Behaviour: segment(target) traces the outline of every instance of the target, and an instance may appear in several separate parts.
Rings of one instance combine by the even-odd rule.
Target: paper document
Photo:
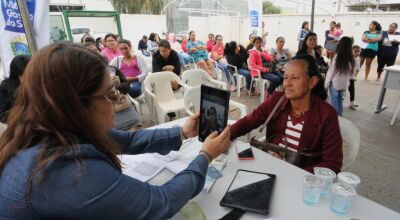
[[[400,41],[400,35],[393,35],[389,34],[388,37],[390,41],[394,41],[395,40]]]
[[[124,155],[120,156],[122,164],[122,172],[126,175],[144,182],[146,182],[152,178],[165,168],[166,162],[162,160],[157,158],[150,154],[142,154],[138,155]]]

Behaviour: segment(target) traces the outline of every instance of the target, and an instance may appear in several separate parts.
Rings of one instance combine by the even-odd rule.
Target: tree
[[[163,0],[109,0],[117,12],[121,13],[132,14],[160,14],[161,11],[163,7]]]
[[[263,1],[263,14],[280,14],[281,12],[281,8],[276,6],[272,3],[268,1]]]

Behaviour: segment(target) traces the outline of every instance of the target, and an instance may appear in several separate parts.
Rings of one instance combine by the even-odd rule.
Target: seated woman
[[[225,44],[224,54],[226,58],[228,63],[236,67],[239,74],[244,76],[246,80],[246,89],[249,94],[249,95],[253,96],[255,95],[259,95],[259,92],[254,89],[254,84],[252,88],[250,88],[251,82],[251,76],[247,66],[247,62],[248,54],[247,50],[241,45],[239,45],[234,41],[230,41],[232,42]]]
[[[224,72],[229,84],[230,84],[230,91],[236,91],[236,79],[232,76],[231,75],[227,65],[227,61],[225,57],[224,56],[224,48],[223,39],[221,35],[216,35],[215,40],[216,38],[216,42],[212,49],[211,54],[211,58],[215,61],[217,62],[218,68],[222,70]]]
[[[276,40],[276,48],[271,49],[271,55],[275,57],[274,58],[275,62],[274,63],[276,72],[283,73],[284,71],[284,67],[288,62],[291,58],[291,55],[289,49],[284,49],[285,39],[282,37],[278,37]]]
[[[9,77],[3,80],[0,85],[0,122],[5,123],[7,122],[8,115],[10,110],[13,106],[15,102],[17,90],[21,83],[20,79],[30,59],[30,56],[22,55],[18,55],[14,57],[10,64],[10,73]]]
[[[121,98],[114,90],[108,71],[107,64],[100,55],[83,47],[72,44],[53,44],[42,49],[35,54],[26,69],[15,105],[9,116],[9,123],[7,129],[0,138],[0,191],[1,199],[0,214],[6,219],[167,219],[173,216],[192,198],[203,189],[209,162],[230,147],[229,127],[217,136],[217,132],[212,133],[205,141],[199,154],[186,169],[161,186],[154,186],[123,174],[121,162],[117,154],[136,154],[157,152],[164,155],[173,150],[179,150],[183,139],[195,137],[198,133],[199,114],[190,117],[183,126],[166,129],[149,129],[132,132],[110,130],[113,125],[113,103],[121,102]]]
[[[158,45],[159,41],[158,36],[156,33],[151,33],[149,36],[148,40],[147,41],[147,51],[151,54],[152,54],[158,50]]]
[[[300,49],[299,50],[296,54],[296,55],[307,54],[313,57],[317,65],[319,72],[324,78],[329,68],[328,64],[327,64],[322,56],[319,52],[315,51],[315,49],[317,45],[317,35],[313,32],[309,32],[305,37]]]
[[[231,140],[244,135],[263,124],[279,100],[283,97],[283,101],[269,122],[266,137],[270,142],[284,147],[286,138],[288,148],[294,151],[308,153],[318,156],[305,158],[301,162],[300,167],[312,173],[314,167],[326,167],[331,169],[337,173],[341,170],[343,156],[342,147],[342,140],[336,111],[332,106],[325,102],[327,95],[324,86],[323,78],[319,74],[313,58],[308,55],[300,55],[294,57],[285,68],[283,87],[285,92],[277,92],[269,99],[262,104],[251,113],[238,121],[231,128]]]
[[[213,72],[212,63],[209,59],[206,45],[201,41],[196,41],[196,36],[194,31],[190,31],[189,34],[189,40],[186,45],[187,50],[189,55],[194,59],[194,62],[198,64],[201,69],[205,70],[208,74],[214,78]]]
[[[262,42],[262,37],[255,37],[253,41],[254,48],[249,51],[249,64],[251,68],[251,73],[252,77],[258,77],[258,73],[256,70],[260,71],[261,77],[270,81],[270,84],[267,90],[268,92],[265,97],[265,100],[269,98],[275,90],[275,89],[281,85],[283,81],[283,77],[281,73],[272,72],[272,63],[275,59],[266,51],[261,48]],[[269,62],[271,66],[267,66],[264,64]],[[263,90],[259,92],[264,92]]]
[[[108,63],[109,62],[116,57],[122,55],[122,54],[118,46],[118,37],[115,35],[111,33],[108,34],[104,36],[106,37],[104,38],[105,42],[105,47],[101,52],[102,55],[107,58]]]
[[[182,45],[180,45],[178,41],[176,39],[176,35],[173,33],[169,33],[168,36],[168,40],[171,46],[171,49],[175,51],[178,55],[181,63],[183,65],[185,65],[191,62],[191,59],[189,55],[182,49]]]
[[[132,53],[132,45],[129,40],[121,39],[118,43],[120,49],[123,55],[114,58],[109,64],[109,65],[120,69],[130,84],[131,88],[130,87],[129,95],[134,98],[139,97],[142,93],[142,83],[146,76],[148,72],[146,64],[144,60],[141,55]]]

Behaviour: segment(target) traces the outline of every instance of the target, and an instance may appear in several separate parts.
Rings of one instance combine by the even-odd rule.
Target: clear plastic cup
[[[328,196],[330,192],[331,186],[336,176],[335,171],[334,173],[331,169],[322,167],[315,167],[314,170],[314,174],[324,180],[325,184],[321,192],[321,196],[326,197],[324,196]]]
[[[351,186],[346,184],[340,183],[334,183],[331,188],[332,190],[332,198],[330,208],[333,213],[337,215],[342,216],[347,214],[350,208],[350,204],[353,198],[357,195],[355,189]]]
[[[314,175],[307,175],[304,177],[303,188],[303,203],[309,206],[314,206],[318,204],[319,202],[322,187],[324,186],[324,180]]]
[[[356,190],[358,185],[359,185],[361,181],[359,177],[356,175],[352,173],[348,172],[342,172],[338,174],[338,182],[341,183],[346,184],[351,186]]]

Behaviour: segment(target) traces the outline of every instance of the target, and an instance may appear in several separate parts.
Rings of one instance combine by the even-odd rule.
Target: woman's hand
[[[229,149],[231,141],[230,140],[230,126],[228,126],[224,129],[225,130],[218,135],[218,132],[214,132],[209,135],[204,142],[202,149],[204,151],[211,157],[210,159],[212,160],[221,154]]]
[[[183,135],[187,137],[187,138],[191,138],[197,136],[199,132],[199,120],[200,112],[198,112],[188,118],[182,128],[181,127]]]

